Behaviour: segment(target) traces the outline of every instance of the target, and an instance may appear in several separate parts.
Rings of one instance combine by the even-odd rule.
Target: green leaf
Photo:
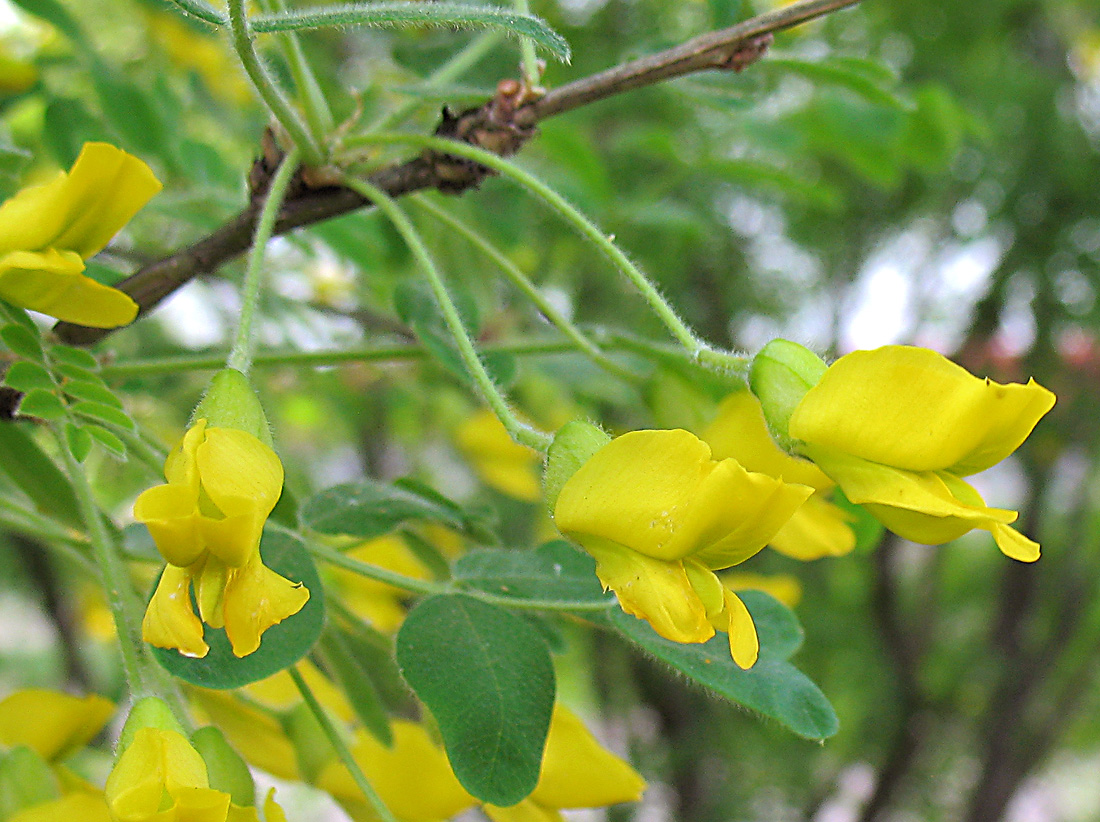
[[[0,470],[7,474],[31,500],[38,511],[74,528],[82,530],[84,526],[77,500],[68,478],[39,447],[30,434],[30,425],[11,422],[0,423]]]
[[[259,650],[240,659],[234,655],[224,630],[205,626],[204,638],[210,649],[204,658],[189,658],[172,649],[150,648],[159,663],[172,674],[191,684],[211,689],[227,689],[240,687],[267,677],[292,665],[308,652],[320,636],[324,621],[324,591],[312,561],[304,545],[293,536],[265,529],[260,548],[264,563],[270,568],[290,580],[303,583],[310,593],[310,598],[301,611],[264,632]]]
[[[111,455],[120,460],[125,460],[127,456],[127,447],[123,441],[116,435],[112,432],[97,425],[90,424],[83,427],[83,430],[87,432],[97,443],[108,451]]]
[[[321,639],[322,655],[327,667],[343,690],[359,719],[367,730],[388,748],[393,745],[393,734],[385,707],[368,671],[355,656],[338,631],[330,630]]]
[[[818,687],[785,659],[801,644],[801,633],[792,633],[792,626],[797,630],[797,621],[780,605],[763,593],[746,591],[740,594],[753,615],[761,642],[760,660],[748,671],[742,670],[731,660],[727,636],[721,632],[707,642],[699,644],[676,643],[658,636],[647,623],[617,609],[610,612],[610,622],[626,637],[657,658],[716,693],[746,708],[778,721],[800,736],[810,739],[824,739],[836,733],[839,722],[832,707]]]
[[[354,25],[385,27],[430,26],[460,28],[498,28],[514,35],[528,37],[563,62],[569,62],[571,54],[567,41],[538,17],[498,7],[439,1],[431,3],[381,2],[351,3],[338,6],[318,7],[274,14],[259,14],[250,18],[250,27],[257,32],[275,32],[327,27],[344,27]]]
[[[56,344],[49,347],[50,360],[56,364],[63,364],[72,366],[92,372],[98,371],[100,367],[98,360],[91,354],[84,350],[64,345]]]
[[[368,478],[358,482],[335,486],[316,495],[306,502],[302,511],[303,522],[312,529],[321,533],[370,539],[389,533],[404,523],[412,521],[437,522],[458,530],[465,530],[465,523],[461,510],[453,503],[435,494],[427,495],[419,489],[381,483]]]
[[[510,806],[527,797],[537,783],[555,692],[555,681],[549,651],[540,633],[526,620],[507,611],[458,593],[425,598],[407,617],[397,637],[397,658],[403,675],[437,720],[451,765],[461,784],[475,797],[495,805]]]
[[[133,430],[135,426],[134,422],[121,410],[113,406],[93,401],[81,400],[76,402],[71,406],[71,410],[75,413],[86,418],[102,422],[128,430]]]
[[[107,127],[96,117],[91,114],[83,102],[76,98],[59,98],[50,102],[46,109],[41,134],[43,142],[59,165],[68,168],[74,163],[85,143],[91,141],[110,141],[115,138]]]
[[[54,371],[58,374],[70,380],[74,380],[86,382],[103,382],[96,372],[74,364],[63,362],[54,366]]]
[[[122,401],[99,380],[94,381],[80,380],[67,380],[62,384],[62,389],[66,395],[79,400],[86,400],[93,403],[111,407],[122,410]]]
[[[66,408],[59,397],[50,390],[40,389],[33,389],[25,394],[20,402],[17,413],[23,416],[49,420],[60,419],[66,415]]]
[[[18,356],[39,362],[43,362],[43,353],[39,337],[36,332],[22,325],[12,323],[0,329],[0,337],[11,351]]]
[[[70,422],[66,422],[64,429],[67,444],[75,459],[79,462],[83,462],[86,458],[91,449],[93,442],[90,433],[83,428],[77,426]]]
[[[596,575],[594,559],[564,541],[559,540],[547,543],[533,550],[505,550],[483,549],[469,552],[458,559],[453,570],[454,580],[463,586],[490,593],[523,599],[550,601],[563,605],[574,604],[582,608],[615,604],[614,594],[605,594]]]
[[[53,380],[48,370],[40,364],[28,361],[21,360],[13,362],[4,376],[4,384],[15,390],[25,392],[35,389],[41,389],[53,391],[55,387]]]

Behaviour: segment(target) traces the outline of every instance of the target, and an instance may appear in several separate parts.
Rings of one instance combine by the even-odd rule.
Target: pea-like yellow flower
[[[443,751],[433,741],[421,725],[403,719],[392,722],[393,744],[389,749],[364,730],[357,730],[351,749],[353,757],[383,802],[401,822],[439,822],[450,818],[473,806],[477,802],[458,782]],[[378,819],[345,766],[334,759],[320,774],[316,784],[333,795],[356,821]]]
[[[499,419],[489,409],[482,409],[467,419],[455,432],[456,443],[477,474],[487,485],[508,496],[527,502],[535,502],[541,497],[537,468],[540,457],[534,450],[514,442]]]
[[[24,745],[32,749],[44,759],[54,761],[62,758],[85,745],[101,730],[114,712],[114,704],[109,700],[97,695],[78,697],[58,692],[39,689],[28,689],[13,692],[0,702],[0,745],[12,747]]]
[[[510,807],[484,806],[485,813],[495,822],[561,822],[560,811],[566,809],[595,808],[639,800],[646,786],[645,780],[626,762],[601,746],[576,715],[560,704],[555,704],[537,784],[533,792],[518,804]]]
[[[10,303],[74,323],[101,328],[113,328],[134,320],[139,307],[126,293],[101,284],[84,274],[84,261],[98,252],[162,187],[144,161],[105,143],[86,143],[69,173],[61,172],[50,182],[25,188],[0,205],[0,297]]]
[[[734,458],[746,469],[814,488],[816,492],[800,506],[769,543],[770,547],[792,558],[807,561],[827,556],[839,556],[850,552],[855,546],[856,537],[848,523],[849,515],[828,500],[828,496],[835,483],[810,461],[789,455],[777,446],[768,432],[759,401],[747,390],[727,396],[720,405],[715,419],[700,436],[711,448],[713,459]]]
[[[760,551],[813,492],[813,488],[745,470],[735,459],[713,460],[708,445],[684,430],[654,430],[626,433],[598,449],[563,485],[555,503],[554,521],[561,532],[579,543],[597,562],[597,573],[605,589],[614,590],[624,611],[647,621],[659,635],[676,642],[701,643],[712,637],[717,629],[728,632],[731,656],[744,669],[755,664],[759,648],[755,627],[744,603],[718,580],[713,571],[737,565]]]
[[[201,621],[215,628],[224,627],[235,655],[242,658],[258,649],[263,631],[298,612],[310,598],[306,587],[288,580],[263,565],[259,549],[263,525],[282,492],[283,468],[276,453],[252,434],[233,428],[208,427],[205,419],[197,419],[165,462],[166,484],[145,490],[134,503],[134,518],[146,524],[161,554],[168,562],[143,620],[143,638],[157,647],[174,648],[187,655],[201,657],[207,653]],[[192,609],[189,593],[193,583],[201,622]]]
[[[925,544],[945,543],[975,528],[990,531],[1002,553],[1027,563],[1038,559],[1041,547],[1009,526],[1019,515],[1014,511],[987,507],[978,492],[962,479],[997,464],[1019,447],[1055,402],[1055,395],[1035,382],[1004,385],[976,377],[932,350],[905,346],[888,346],[870,351],[856,351],[838,359],[800,401],[789,418],[789,433],[800,451],[837,482],[851,501],[863,505],[887,527],[901,537]]]

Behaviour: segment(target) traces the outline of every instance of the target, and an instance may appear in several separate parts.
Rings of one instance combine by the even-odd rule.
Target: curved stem
[[[294,147],[283,159],[271,183],[258,220],[248,259],[243,283],[241,312],[233,346],[225,365],[247,375],[251,367],[254,350],[253,324],[263,280],[263,263],[267,244],[272,235],[275,221],[284,199],[291,177],[298,167],[299,151]]]
[[[580,351],[606,370],[633,383],[639,380],[638,375],[611,359],[573,325],[571,321],[548,301],[521,269],[490,242],[467,225],[425,197],[414,194],[413,199],[438,219],[460,234],[494,262],[508,278],[562,334],[572,341]]]
[[[581,212],[555,191],[537,178],[500,156],[465,143],[430,136],[396,133],[361,134],[345,142],[349,146],[408,144],[473,160],[513,180],[543,200],[567,222],[596,245],[632,284],[676,340],[696,359],[707,348],[706,344],[683,322],[657,289],[617,245]],[[346,185],[354,187],[349,180]]]
[[[306,543],[309,551],[315,556],[334,565],[366,577],[415,594],[427,595],[445,593],[450,590],[450,586],[444,583],[410,577],[379,566],[367,563],[351,558],[332,548],[307,540]]]
[[[311,712],[312,712],[339,758],[348,770],[352,778],[379,818],[387,822],[399,822],[385,804],[368,780],[338,730],[301,675],[296,666],[291,666],[287,671]]]
[[[260,97],[297,147],[301,150],[303,158],[311,165],[318,164],[323,160],[322,151],[289,103],[270,77],[256,52],[245,9],[245,0],[227,0],[227,6],[233,46],[248,76]]]
[[[408,246],[428,280],[441,311],[445,322],[468,372],[480,391],[484,399],[516,442],[544,453],[552,441],[552,437],[522,422],[511,409],[485,368],[427,248],[404,211],[394,200],[373,184],[353,178],[345,178],[344,184],[374,202],[377,208],[389,218]]]

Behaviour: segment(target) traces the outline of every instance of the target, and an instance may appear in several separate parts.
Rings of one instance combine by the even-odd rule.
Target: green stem
[[[107,530],[100,510],[83,468],[70,451],[67,441],[60,431],[54,431],[55,436],[89,534],[94,560],[103,578],[108,603],[116,626],[126,677],[135,699],[150,695],[169,696],[168,689],[164,687],[166,675],[147,655],[141,631],[143,608],[131,581],[128,570]]]
[[[226,0],[232,37],[232,44],[248,76],[260,97],[300,151],[305,161],[311,165],[321,164],[323,157],[322,151],[289,103],[270,77],[256,52],[245,9],[245,0]]]
[[[226,363],[226,367],[235,369],[247,375],[251,367],[254,350],[253,324],[259,300],[263,278],[263,263],[267,244],[272,235],[275,222],[285,196],[291,177],[298,168],[299,150],[293,147],[283,158],[275,175],[271,181],[256,227],[247,262],[242,292],[242,304],[238,327],[233,346]]]
[[[534,43],[527,37],[520,37],[521,65],[525,83],[528,88],[533,89],[539,88],[541,81],[541,72],[535,49]],[[528,0],[513,0],[513,4],[517,12],[526,15],[530,15],[530,8]]]
[[[393,133],[362,134],[347,141],[349,148],[358,145],[384,145],[407,144],[473,160],[515,181],[543,200],[580,233],[592,241],[630,281],[677,341],[686,349],[693,358],[698,359],[707,346],[677,315],[656,288],[615,243],[598,229],[587,217],[551,188],[514,164],[492,153],[468,144],[424,135]]]
[[[229,22],[222,13],[203,0],[172,0],[183,12],[212,25],[221,27]]]
[[[553,437],[522,422],[511,409],[485,368],[438,271],[432,258],[415,228],[395,200],[373,184],[359,179],[347,177],[343,183],[369,200],[389,218],[409,248],[427,278],[441,310],[445,322],[468,372],[481,392],[482,396],[515,441],[545,454]]]
[[[301,46],[301,42],[295,32],[285,32],[277,36],[292,77],[300,95],[299,101],[303,108],[307,123],[316,142],[323,146],[334,129],[334,121],[327,101]],[[283,12],[287,9],[284,0],[264,0],[260,4],[264,12]]]
[[[520,268],[484,237],[426,197],[414,196],[415,201],[438,219],[460,234],[494,262],[510,280],[562,334],[572,341],[578,349],[607,371],[631,382],[637,382],[640,377],[611,359],[603,352],[547,300]]]
[[[506,36],[500,31],[488,31],[478,35],[466,46],[431,74],[422,84],[428,89],[452,82],[462,76],[484,57],[495,49]],[[410,98],[389,112],[383,115],[370,126],[369,131],[381,131],[400,124],[421,105],[422,101],[416,98]]]
[[[385,822],[399,822],[391,812],[374,789],[358,764],[339,731],[317,699],[295,665],[287,670],[308,707],[314,715],[340,760],[345,765],[356,784],[376,813]]]
[[[307,540],[308,550],[315,556],[331,564],[369,578],[415,594],[428,595],[448,592],[451,588],[447,584],[410,577],[372,564],[361,562],[327,546]]]
[[[99,567],[84,553],[90,544],[87,539],[59,525],[47,518],[25,510],[13,502],[0,497],[0,528],[24,534],[37,540],[64,559],[77,565],[82,571],[96,578],[100,577]]]

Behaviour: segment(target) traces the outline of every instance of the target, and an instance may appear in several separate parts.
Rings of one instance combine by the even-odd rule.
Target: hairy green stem
[[[413,195],[414,200],[438,219],[465,238],[495,263],[508,278],[562,334],[574,343],[579,350],[610,373],[629,381],[636,382],[639,376],[610,358],[547,300],[521,269],[489,241],[477,232],[426,197],[419,195]]]
[[[676,340],[696,359],[708,347],[679,317],[656,288],[613,241],[603,233],[581,212],[555,191],[540,180],[502,157],[469,144],[430,136],[398,133],[362,134],[346,142],[348,146],[385,145],[406,144],[473,160],[511,179],[544,201],[581,234],[592,241],[633,285]]]
[[[522,422],[508,404],[484,366],[437,268],[421,237],[403,210],[394,199],[369,182],[350,177],[344,179],[344,184],[370,200],[389,218],[408,246],[428,280],[444,318],[445,323],[457,347],[468,372],[480,391],[484,399],[515,441],[545,454],[553,437]]]
[[[299,93],[299,102],[303,109],[307,123],[316,142],[320,145],[325,145],[334,129],[334,121],[328,103],[302,48],[299,38],[295,32],[288,32],[277,35],[279,42],[295,85]],[[286,12],[286,0],[261,0],[260,5],[264,12]]]
[[[300,151],[306,163],[313,165],[321,163],[323,158],[322,150],[285,97],[268,74],[256,51],[245,8],[245,0],[226,0],[232,37],[232,44],[249,78],[260,97]]]
[[[309,709],[313,714],[341,761],[348,770],[352,778],[379,818],[387,822],[399,822],[375,790],[358,764],[339,731],[302,676],[296,666],[291,666],[287,671]]]
[[[426,595],[444,593],[449,590],[449,586],[443,583],[411,577],[371,564],[351,558],[337,550],[313,541],[306,540],[308,550],[315,556],[329,563],[366,577],[412,593]]]
[[[247,375],[251,367],[255,345],[253,327],[263,280],[263,266],[266,247],[273,233],[275,222],[284,199],[291,177],[298,168],[299,152],[295,147],[283,158],[275,175],[271,181],[256,227],[247,262],[242,291],[242,303],[238,326],[232,349],[225,365]]]

